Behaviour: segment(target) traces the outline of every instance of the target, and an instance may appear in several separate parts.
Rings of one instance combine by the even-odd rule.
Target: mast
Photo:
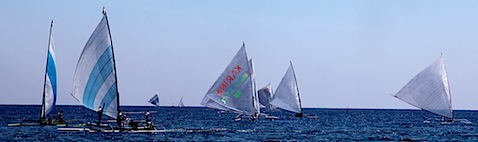
[[[252,103],[253,101],[252,106],[254,111],[255,109],[255,112],[253,114],[255,113],[260,114],[260,108],[258,108],[258,104],[259,105],[257,92],[256,83],[255,76],[256,78],[254,63],[253,59],[252,58],[249,60],[249,64],[251,69],[250,68],[251,73],[251,77],[252,93]]]
[[[49,39],[47,49],[47,54],[45,70],[44,81],[43,93],[41,109],[40,114],[40,119],[41,121],[44,116],[43,117],[43,113],[46,117],[45,111],[46,113],[45,106],[45,95],[46,79],[48,71],[48,57],[51,39],[53,23],[53,20],[51,20],[51,24],[50,28]]]
[[[296,86],[297,92],[299,103],[301,113],[302,113],[302,109],[300,96],[299,89],[297,81],[297,76],[296,78],[294,67],[293,69],[292,61],[290,61],[290,65],[291,65],[294,77],[295,83],[296,81]]]
[[[120,119],[119,114],[121,112],[120,109],[120,99],[118,89],[118,81],[117,76],[116,65],[113,44],[112,40],[111,33],[109,25],[109,21],[108,20],[106,11],[105,7],[103,7],[103,11],[102,11],[106,19],[107,26],[108,28],[108,32],[110,40],[111,47],[112,51],[113,61],[115,77],[116,82],[115,84],[116,90],[117,106],[117,113],[118,111],[117,115],[118,115],[117,119]]]
[[[448,79],[448,75],[445,64],[443,57],[443,53],[441,53],[441,57],[440,57],[443,62],[442,61],[445,72],[445,75],[447,80],[446,80],[448,87],[448,89],[450,97],[450,110],[452,110],[452,103],[451,90],[450,85]],[[453,119],[453,112],[450,114],[452,114],[451,117],[452,115],[451,119]]]

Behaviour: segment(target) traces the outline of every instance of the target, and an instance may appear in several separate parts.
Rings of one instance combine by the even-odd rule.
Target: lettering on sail
[[[236,79],[237,75],[239,75],[242,70],[242,67],[238,65],[236,65],[233,69],[223,81],[221,84],[220,88],[217,91],[218,96],[222,96],[222,94],[227,87]]]

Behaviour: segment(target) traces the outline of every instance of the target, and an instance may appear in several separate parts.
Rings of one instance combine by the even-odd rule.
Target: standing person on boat
[[[56,120],[57,124],[60,123],[64,123],[63,118],[62,110],[63,112],[62,108],[60,108],[57,114],[57,116]]]
[[[103,112],[103,108],[100,106],[98,110],[98,117],[99,115],[98,121],[98,125],[101,124],[102,116]]]
[[[117,122],[117,124],[120,128],[124,126],[123,125],[125,120],[124,114],[123,116],[122,112],[119,112]]]
[[[146,110],[145,115],[146,122],[147,126],[149,121],[150,123],[150,117],[149,119],[150,114],[149,110]]]

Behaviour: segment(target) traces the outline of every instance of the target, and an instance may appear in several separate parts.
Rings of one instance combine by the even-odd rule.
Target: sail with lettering
[[[267,110],[271,110],[274,108],[272,108],[270,103],[272,95],[272,92],[271,83],[268,84],[262,88],[257,91],[257,92],[259,99],[260,104],[266,108]]]
[[[300,99],[297,81],[292,63],[290,61],[290,65],[287,71],[281,81],[274,94],[270,103],[271,104],[282,109],[297,113],[296,114],[296,116],[298,116],[297,114],[302,114],[301,102]]]
[[[100,106],[103,110],[103,114],[116,119],[119,114],[119,97],[117,79],[116,69],[113,46],[109,26],[108,19],[105,11],[103,11],[103,17],[90,37],[85,45],[77,64],[76,70],[74,76],[72,95],[85,107],[94,111],[99,111]]]
[[[53,25],[53,21],[52,19],[51,23],[49,39],[47,56],[46,65],[46,69],[44,79],[44,87],[42,103],[40,116],[40,120],[46,120],[46,116],[52,109],[55,105],[56,104],[57,90],[57,84],[56,65],[54,49],[53,42],[52,31]]]
[[[453,119],[453,112],[451,102],[451,97],[450,88],[448,80],[447,73],[444,61],[442,54],[437,60],[419,73],[413,78],[397,93],[393,96],[411,105],[424,110],[449,118]]]
[[[255,109],[253,103],[253,85],[251,75],[251,69],[250,64],[248,60],[245,48],[245,43],[243,45],[234,57],[226,68],[212,86],[207,92],[201,103],[201,105],[212,108],[220,109],[224,109],[236,112],[250,115],[254,113]]]
[[[148,102],[158,107],[160,106],[159,97],[158,92],[156,92],[156,93]]]
[[[178,104],[178,107],[185,107],[185,106],[183,102],[183,98],[182,96]]]

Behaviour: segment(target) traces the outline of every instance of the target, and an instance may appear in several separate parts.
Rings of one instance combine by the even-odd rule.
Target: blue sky
[[[0,5],[0,40],[2,44],[0,55],[0,92],[0,104],[40,104],[41,100],[50,21],[54,19],[53,35],[57,62],[58,92],[57,104],[80,105],[70,94],[76,63],[87,40],[102,17],[101,10],[104,5],[107,10],[117,63],[118,83],[121,105],[148,105],[147,101],[158,90],[162,105],[176,105],[182,95],[185,104],[191,106],[199,106],[201,99],[245,41],[249,58],[254,58],[257,76],[257,84],[259,88],[270,82],[275,89],[292,59],[299,84],[303,107],[334,108],[414,108],[390,95],[398,91],[415,75],[438,58],[443,51],[448,72],[452,93],[453,108],[458,109],[478,109],[478,31],[478,1],[289,1],[245,1],[10,1]]]

